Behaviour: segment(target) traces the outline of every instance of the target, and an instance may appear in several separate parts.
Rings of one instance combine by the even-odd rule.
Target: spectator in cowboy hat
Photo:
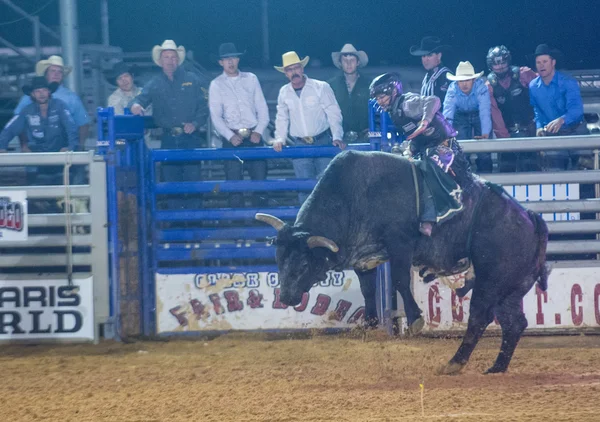
[[[124,62],[119,62],[113,66],[113,68],[107,75],[108,81],[112,84],[116,84],[118,88],[109,96],[107,101],[108,107],[113,107],[115,114],[121,115],[124,114],[124,110],[135,97],[141,93],[142,89],[134,84],[134,73],[131,66]],[[150,111],[146,110],[146,115],[151,115]]]
[[[359,51],[351,44],[345,44],[340,51],[331,53],[333,64],[343,72],[328,81],[329,84],[333,90],[341,110],[343,119],[344,143],[362,142],[366,140],[369,126],[368,121],[369,80],[361,75],[358,70],[366,66],[368,62],[368,55],[363,51]]]
[[[36,65],[35,70],[37,76],[45,77],[49,84],[53,82],[58,83],[58,87],[52,95],[54,99],[59,99],[65,104],[73,119],[79,129],[79,134],[78,138],[83,149],[89,129],[90,118],[79,96],[62,84],[63,80],[72,70],[71,66],[66,66],[61,56],[53,55],[46,59],[40,60]],[[16,116],[27,106],[33,103],[30,95],[24,95],[13,112]],[[21,137],[22,144],[26,143],[26,137]]]
[[[64,102],[51,96],[60,87],[57,82],[49,83],[45,77],[39,76],[33,79],[31,84],[23,87],[24,94],[31,97],[32,103],[24,107],[22,111],[9,121],[0,135],[0,152],[6,152],[8,144],[14,137],[25,131],[27,138],[23,152],[59,152],[76,149],[79,143],[78,134],[78,129]],[[50,166],[54,172],[60,172],[60,168]]]
[[[291,51],[282,55],[282,66],[275,66],[276,70],[286,75],[290,82],[281,88],[278,97],[275,127],[275,140],[273,147],[275,151],[280,152],[289,135],[293,138],[296,146],[327,146],[334,145],[344,150],[345,146],[343,140],[342,117],[340,109],[330,85],[326,82],[308,78],[304,73],[304,68],[309,60],[308,55],[301,60],[295,51]],[[315,179],[320,177],[332,158],[300,158],[292,160],[296,177],[304,179]],[[299,199],[302,204],[309,195],[305,193],[299,193]]]
[[[481,77],[484,72],[476,73],[470,61],[459,62],[455,75],[448,73],[446,78],[451,81],[443,106],[443,115],[453,126],[458,133],[456,138],[460,140],[478,138],[489,139],[492,130],[491,113],[491,102],[488,89],[484,81]],[[477,158],[477,172],[492,172],[493,165],[490,154],[478,153]]]
[[[238,51],[233,43],[224,43],[219,46],[218,61],[224,71],[210,83],[209,92],[209,105],[212,122],[217,132],[222,136],[223,148],[232,148],[264,146],[262,135],[269,123],[269,116],[268,107],[258,79],[253,73],[239,71],[238,67],[240,58],[244,53]],[[267,175],[267,163],[263,160],[243,160],[236,159],[224,161],[226,180],[242,180],[244,168],[246,168],[252,180],[265,180]],[[241,207],[243,203],[243,197],[241,193],[230,194],[229,201],[231,207]],[[266,205],[265,197],[256,195],[254,199],[254,205],[258,207]]]
[[[414,56],[420,56],[423,66],[427,72],[423,80],[421,90],[421,96],[430,96],[434,95],[438,97],[443,104],[449,84],[446,78],[447,73],[451,71],[442,62],[442,56],[443,52],[449,50],[450,46],[442,44],[440,38],[433,36],[426,36],[421,39],[420,45],[415,45],[410,48],[410,54]]]
[[[537,136],[549,136],[580,135],[587,134],[586,127],[583,123],[583,104],[579,86],[576,80],[562,72],[556,71],[556,59],[561,55],[560,51],[551,48],[546,44],[539,44],[534,53],[536,66],[539,76],[530,82],[529,87],[531,104],[534,109]],[[544,154],[544,168],[561,169],[568,169],[569,151],[562,150],[560,151],[549,151]]]
[[[165,40],[162,44],[154,46],[152,50],[152,57],[155,64],[162,68],[162,72],[154,76],[144,87],[142,91],[130,104],[130,109],[133,114],[145,116],[148,105],[153,104],[153,117],[155,124],[163,130],[161,142],[161,149],[191,149],[204,147],[206,144],[199,130],[206,125],[208,117],[208,108],[203,89],[206,85],[206,81],[197,74],[185,70],[181,65],[185,59],[185,47],[176,45],[173,40]],[[161,166],[163,179],[168,182],[197,181],[201,180],[201,172],[200,161],[189,164],[165,163]],[[193,207],[199,206],[199,201],[191,201]]]

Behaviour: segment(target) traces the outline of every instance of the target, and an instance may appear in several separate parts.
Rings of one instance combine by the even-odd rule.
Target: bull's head
[[[277,246],[276,257],[279,273],[279,279],[281,288],[280,299],[285,305],[294,306],[301,302],[303,293],[308,292],[315,282],[325,280],[327,271],[333,266],[333,255],[339,251],[338,246],[331,240],[321,236],[315,236],[286,224],[278,218],[267,214],[257,213],[255,219],[271,224],[278,232],[276,242]]]

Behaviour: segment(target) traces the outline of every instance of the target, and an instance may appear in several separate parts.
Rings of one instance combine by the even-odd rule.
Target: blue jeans
[[[332,158],[326,157],[321,158],[301,158],[292,160],[294,170],[296,178],[303,179],[320,179]],[[332,146],[333,138],[331,132],[328,130],[314,137],[314,144],[308,144],[301,138],[295,138],[296,144],[298,146]],[[297,195],[301,206],[310,194],[302,192]]]
[[[297,179],[320,179],[332,158],[327,157],[325,158],[301,158],[292,160],[294,171]],[[302,205],[310,194],[306,192],[302,192],[298,194],[300,205]]]
[[[479,111],[465,112],[461,112],[457,111],[455,114],[453,124],[454,129],[458,132],[456,139],[461,140],[472,139],[476,136],[482,136],[480,117],[479,119]],[[476,166],[476,173],[492,173],[493,167],[493,163],[491,153],[477,153]]]

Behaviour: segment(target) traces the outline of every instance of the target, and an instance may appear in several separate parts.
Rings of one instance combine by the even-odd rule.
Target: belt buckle
[[[242,129],[237,130],[237,134],[244,139],[248,138],[250,137],[252,132],[251,129],[246,128],[242,128]]]
[[[344,134],[345,141],[346,140],[347,142],[345,143],[352,143],[356,141],[358,139],[359,135],[356,131],[349,131]]]
[[[183,128],[179,127],[172,127],[170,131],[172,136],[179,136],[183,134]]]
[[[302,138],[305,143],[309,144],[313,144],[314,142],[314,137],[312,136],[307,136]]]

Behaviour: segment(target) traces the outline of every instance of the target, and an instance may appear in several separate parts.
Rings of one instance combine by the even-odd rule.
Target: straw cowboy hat
[[[36,76],[44,76],[47,69],[51,66],[58,66],[63,68],[63,75],[66,76],[72,71],[72,66],[65,66],[64,63],[63,58],[57,55],[52,55],[47,59],[39,61],[36,65]]]
[[[484,72],[483,71],[479,73],[475,74],[474,67],[468,60],[464,62],[460,62],[456,70],[456,75],[452,75],[451,73],[447,73],[447,79],[453,81],[464,81],[478,78],[482,76]]]
[[[368,62],[368,55],[363,51],[359,51],[351,44],[345,44],[339,52],[332,52],[331,55],[334,64],[338,69],[342,69],[341,63],[341,59],[342,55],[349,54],[353,55],[357,57],[359,61],[358,68],[361,68],[366,66]]]
[[[160,65],[159,59],[162,51],[168,50],[172,50],[176,51],[179,58],[179,64],[181,65],[185,59],[186,52],[184,46],[177,46],[173,40],[166,40],[160,45],[155,45],[152,50],[152,57],[155,64]]]
[[[291,51],[283,54],[282,57],[282,67],[274,66],[274,68],[280,72],[285,73],[285,68],[292,65],[300,63],[304,68],[309,60],[309,56],[304,57],[301,61],[298,55],[295,51]]]

